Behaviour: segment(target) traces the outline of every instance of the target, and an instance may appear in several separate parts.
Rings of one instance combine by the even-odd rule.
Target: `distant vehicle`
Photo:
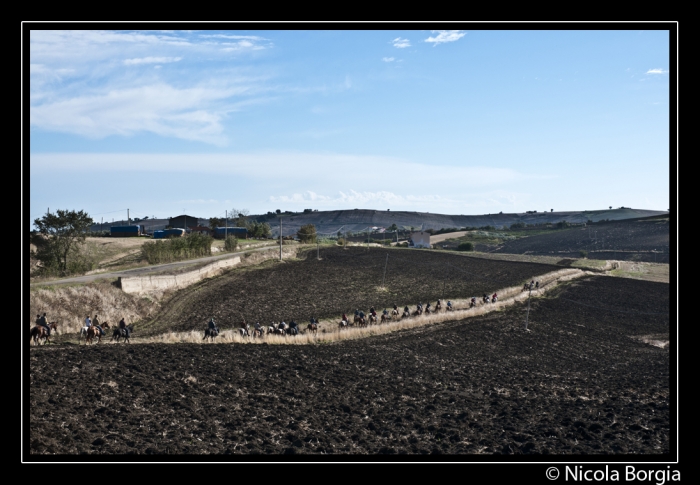
[[[176,237],[183,237],[186,233],[185,229],[179,228],[170,228],[172,229],[159,230],[153,232],[153,239],[160,239]]]

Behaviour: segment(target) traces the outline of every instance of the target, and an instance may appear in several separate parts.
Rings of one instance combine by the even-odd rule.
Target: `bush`
[[[474,246],[473,243],[469,242],[465,242],[460,244],[459,245],[457,248],[458,251],[472,251],[474,250]]]
[[[163,241],[145,242],[142,247],[142,254],[149,264],[157,264],[170,262],[197,257],[211,255],[211,247],[213,240],[211,236],[194,232],[186,236],[177,238],[173,238]]]
[[[238,246],[238,239],[234,236],[227,236],[224,242],[224,249],[227,251],[235,251]]]
[[[579,253],[582,258],[587,258],[588,252],[589,251],[584,250],[580,250]]]
[[[345,244],[345,242],[344,238],[338,238],[337,243],[335,244],[342,246],[346,245]]]

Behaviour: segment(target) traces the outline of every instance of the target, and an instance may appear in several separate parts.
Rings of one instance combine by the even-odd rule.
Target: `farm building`
[[[140,236],[145,234],[145,230],[144,226],[140,225],[129,225],[127,226],[114,226],[110,228],[110,235],[113,237],[133,237]]]
[[[409,243],[409,247],[422,248],[431,248],[430,238],[431,234],[424,231],[418,232],[412,232],[410,239],[413,244]]]
[[[247,239],[247,229],[243,227],[218,227],[213,230],[213,235],[215,238],[222,239],[228,236],[232,236],[236,237],[240,239]]]
[[[199,225],[198,218],[186,215],[181,215],[176,217],[169,219],[169,226],[173,228],[190,228],[195,227]]]

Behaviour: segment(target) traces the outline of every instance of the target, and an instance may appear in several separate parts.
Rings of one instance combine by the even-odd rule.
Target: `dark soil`
[[[463,298],[477,296],[510,286],[519,286],[535,277],[561,268],[557,266],[531,263],[493,261],[450,254],[442,254],[426,250],[391,250],[355,248],[329,248],[320,250],[320,261],[315,249],[301,255],[302,261],[269,261],[261,265],[243,270],[234,270],[222,276],[185,289],[177,293],[158,316],[138,329],[138,336],[150,335],[168,330],[175,331],[203,330],[208,320],[213,316],[222,329],[238,327],[244,317],[250,324],[258,321],[264,324],[294,319],[298,322],[307,322],[310,317],[339,319],[343,312],[352,313],[356,309],[367,311],[372,305],[377,309],[392,308],[393,304],[413,306],[430,301],[434,304],[438,298]],[[386,290],[379,290],[383,280]]]
[[[31,454],[316,454],[415,454],[577,454],[652,455],[669,454],[672,436],[669,351],[642,343],[633,336],[669,334],[669,284],[597,276],[560,287],[552,297],[532,300],[528,331],[523,331],[524,305],[478,318],[454,321],[362,340],[310,346],[286,346],[231,344],[134,344],[30,348],[29,354],[29,440]]]
[[[544,255],[556,254],[562,256],[579,258],[581,249],[587,251],[589,259],[608,259],[668,263],[670,243],[668,219],[653,219],[596,223],[583,228],[576,228],[554,231],[550,234],[537,235],[506,242],[496,250],[490,249],[498,253]]]

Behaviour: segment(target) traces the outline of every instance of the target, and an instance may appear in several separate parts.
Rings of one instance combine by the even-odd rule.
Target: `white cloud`
[[[381,59],[385,62],[392,62],[396,59],[393,57],[384,57]]]
[[[664,70],[661,68],[653,68],[655,69],[650,69],[645,73],[648,74],[662,74],[670,72],[668,70]]]
[[[429,37],[424,41],[436,45],[442,43],[453,42],[458,40],[466,34],[466,33],[460,30],[448,30],[450,31],[443,30],[438,31],[432,31],[433,33],[437,33],[438,35],[434,37]]]
[[[268,40],[264,38],[259,36],[238,35],[220,34],[202,34],[198,37],[207,38],[215,38],[232,39],[236,40],[240,39],[255,40]]]
[[[103,94],[79,96],[30,107],[30,124],[41,129],[76,134],[92,138],[100,138],[110,135],[132,135],[139,132],[149,132],[164,136],[200,141],[221,146],[227,144],[221,121],[228,111],[234,111],[233,105],[222,104],[226,99],[246,91],[246,87],[224,87],[202,86],[180,89],[164,83],[159,83],[140,87],[114,90]]]
[[[410,41],[407,39],[403,39],[399,37],[398,37],[391,41],[394,47],[399,48],[406,48],[411,46]]]
[[[126,59],[122,62],[126,65],[153,64],[159,64],[177,62],[183,59],[181,57],[143,57],[145,58],[140,58]]]

